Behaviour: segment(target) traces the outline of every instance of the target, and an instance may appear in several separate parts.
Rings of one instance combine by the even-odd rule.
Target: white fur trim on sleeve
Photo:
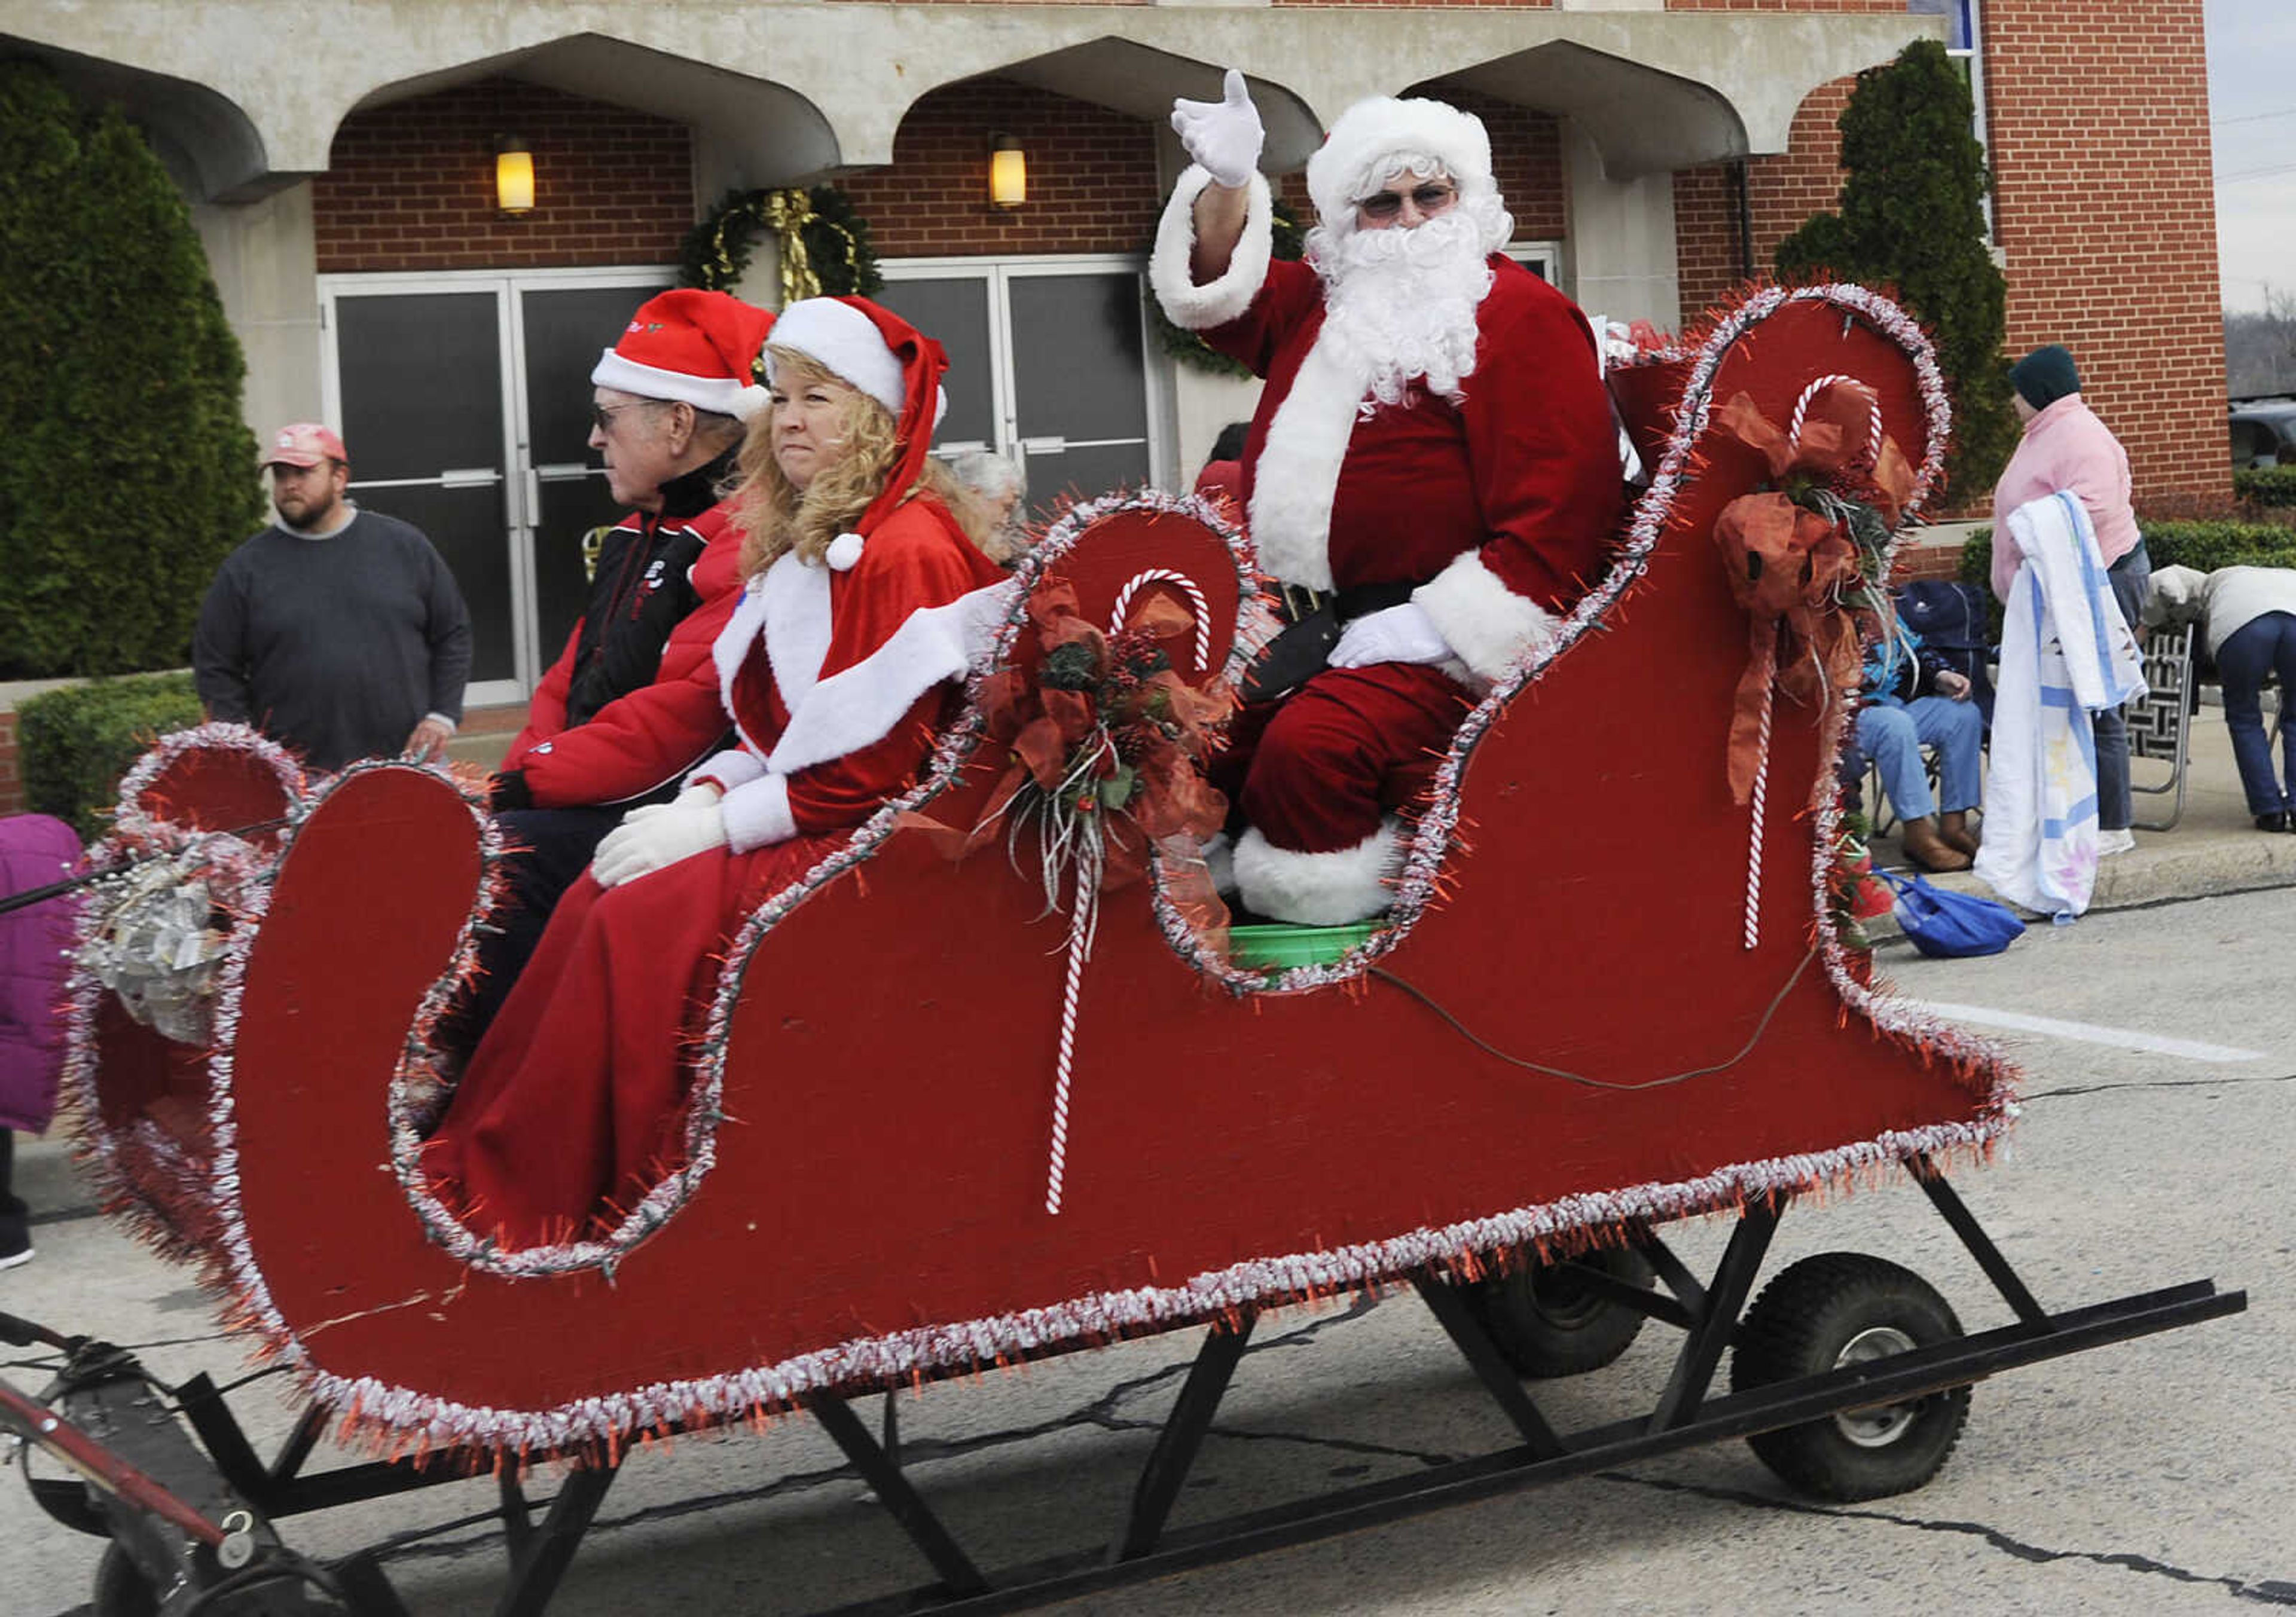
[[[1203,167],[1192,164],[1181,176],[1159,224],[1150,269],[1152,285],[1167,316],[1184,330],[1201,331],[1223,324],[1243,314],[1267,279],[1272,251],[1272,197],[1264,176],[1254,173],[1247,187],[1247,218],[1226,274],[1203,285],[1194,283],[1190,264],[1195,238],[1193,211],[1195,200],[1212,181]]]
[[[1414,591],[1412,599],[1425,610],[1445,639],[1474,674],[1496,682],[1519,661],[1546,649],[1558,636],[1562,620],[1528,598],[1513,591],[1472,551],[1456,557],[1438,576]]]
[[[732,791],[765,773],[765,765],[758,756],[745,749],[737,747],[725,750],[711,756],[689,773],[685,783],[688,786],[703,783],[716,784],[722,793]]]
[[[986,657],[1011,612],[1017,583],[1008,579],[973,591],[946,605],[915,610],[872,655],[812,684],[800,699],[791,702],[791,717],[768,758],[768,768],[783,775],[852,753],[887,736],[916,698],[941,682],[959,677]]]
[[[786,779],[767,772],[727,792],[719,805],[729,848],[738,854],[792,838],[798,832],[789,802]]]

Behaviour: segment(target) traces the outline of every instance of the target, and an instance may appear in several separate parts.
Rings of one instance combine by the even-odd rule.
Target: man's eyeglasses
[[[1428,183],[1406,192],[1382,190],[1357,200],[1355,206],[1363,216],[1374,220],[1390,220],[1398,216],[1406,200],[1411,201],[1422,216],[1438,213],[1456,200],[1456,191],[1452,185]]]
[[[628,409],[653,406],[658,401],[636,400],[627,404],[607,406],[599,405],[594,402],[589,408],[589,421],[594,429],[603,432],[611,430],[613,417]]]

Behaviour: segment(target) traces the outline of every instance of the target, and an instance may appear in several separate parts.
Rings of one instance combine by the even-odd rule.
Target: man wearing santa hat
[[[1488,138],[1479,119],[1433,100],[1371,99],[1345,111],[1306,170],[1319,221],[1301,264],[1272,260],[1270,191],[1258,170],[1263,127],[1239,72],[1230,70],[1221,102],[1177,102],[1171,119],[1191,157],[1160,225],[1151,277],[1168,316],[1267,379],[1242,460],[1246,517],[1263,571],[1283,585],[1329,596],[1338,631],[1321,667],[1275,707],[1247,710],[1239,738],[1250,749],[1239,797],[1248,829],[1234,847],[1234,877],[1244,905],[1272,919],[1328,926],[1370,918],[1386,908],[1406,839],[1396,818],[1471,705],[1500,677],[1553,643],[1562,615],[1598,574],[1621,495],[1617,435],[1588,323],[1570,301],[1499,251],[1513,233],[1493,179]]]
[[[632,804],[664,800],[712,743],[685,744],[693,714],[714,720],[714,701],[688,677],[702,666],[738,592],[740,538],[726,499],[746,424],[768,397],[757,375],[774,314],[723,292],[679,288],[647,299],[593,369],[590,446],[601,453],[611,494],[631,510],[602,541],[586,611],[532,697],[529,718],[494,779],[490,797],[508,846],[504,894],[480,943],[478,980],[442,1034],[452,1046],[476,1041],[537,943],[553,909]]]

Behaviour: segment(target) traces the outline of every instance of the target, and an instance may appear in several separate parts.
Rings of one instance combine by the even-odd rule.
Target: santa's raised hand
[[[1233,189],[1245,186],[1256,171],[1264,142],[1264,127],[1240,70],[1231,68],[1226,72],[1221,102],[1204,102],[1176,98],[1170,120],[1191,159],[1205,169],[1216,184]]]

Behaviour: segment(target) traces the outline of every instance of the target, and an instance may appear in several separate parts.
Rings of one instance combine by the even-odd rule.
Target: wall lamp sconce
[[[495,179],[498,209],[507,213],[524,213],[535,207],[535,179],[533,156],[525,141],[516,135],[498,137]]]
[[[989,169],[989,200],[998,208],[1018,208],[1026,202],[1026,159],[1021,143],[1016,137],[999,134],[993,136]]]

